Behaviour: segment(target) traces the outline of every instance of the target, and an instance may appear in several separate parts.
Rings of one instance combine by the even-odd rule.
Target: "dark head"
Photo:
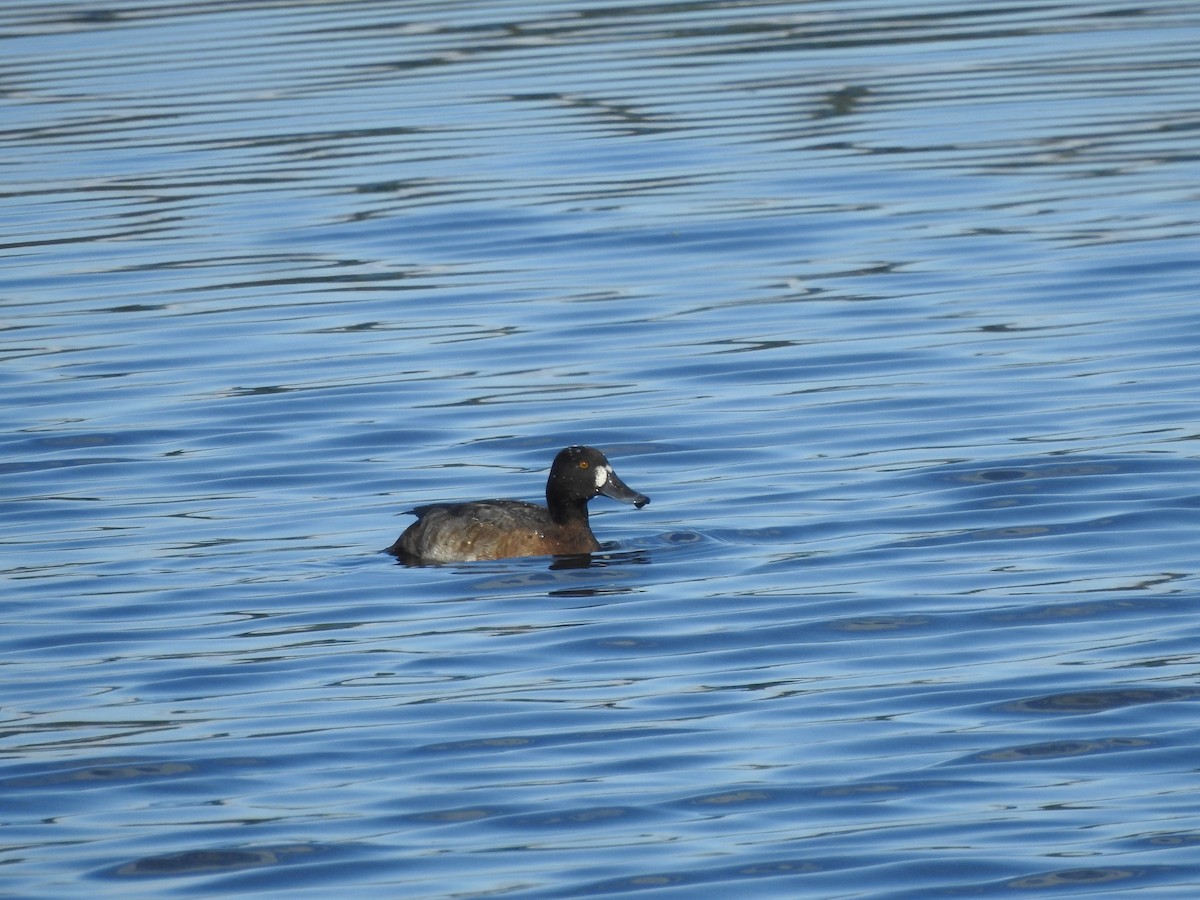
[[[604,455],[593,447],[573,446],[560,451],[554,461],[547,484],[547,503],[553,517],[569,517],[581,509],[586,518],[586,502],[599,494],[624,502],[631,503],[640,508],[650,502],[650,498],[629,488],[616,474]]]

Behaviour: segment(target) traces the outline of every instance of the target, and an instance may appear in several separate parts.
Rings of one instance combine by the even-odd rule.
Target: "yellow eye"
[[[579,466],[582,469],[586,469],[589,467],[589,463],[586,459],[582,461],[580,461]]]

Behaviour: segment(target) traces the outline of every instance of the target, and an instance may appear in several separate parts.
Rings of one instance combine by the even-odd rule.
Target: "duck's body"
[[[423,506],[413,510],[419,518],[401,537],[396,546],[407,555],[427,561],[441,562],[479,560],[534,555],[560,555],[590,553],[601,548],[585,519],[563,524],[555,524],[546,507],[517,500],[489,500],[456,504]]]
[[[523,556],[588,554],[601,548],[590,528],[586,503],[598,493],[643,507],[650,499],[626,486],[618,477],[602,453],[594,448],[577,446],[564,449],[556,457],[546,485],[547,506],[516,500],[491,500],[421,506],[413,510],[418,518],[387,551],[409,562],[459,562]]]

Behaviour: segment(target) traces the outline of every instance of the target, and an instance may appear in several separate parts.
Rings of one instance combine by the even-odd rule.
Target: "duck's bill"
[[[604,483],[599,486],[599,493],[610,498],[623,502],[630,503],[639,509],[650,502],[650,498],[628,487],[610,468]]]

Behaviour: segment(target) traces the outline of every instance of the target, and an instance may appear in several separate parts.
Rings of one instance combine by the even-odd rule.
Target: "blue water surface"
[[[709,897],[1191,896],[1200,885],[1200,568],[1200,226],[1200,10],[1191,5],[743,2],[129,2],[115,7],[16,0],[0,11],[3,48],[0,497],[4,626],[0,634],[0,894],[15,897]],[[421,502],[499,496],[538,499],[554,452],[572,442],[599,445],[649,507],[591,503],[602,551],[585,560],[523,559],[408,568],[384,553]]]

